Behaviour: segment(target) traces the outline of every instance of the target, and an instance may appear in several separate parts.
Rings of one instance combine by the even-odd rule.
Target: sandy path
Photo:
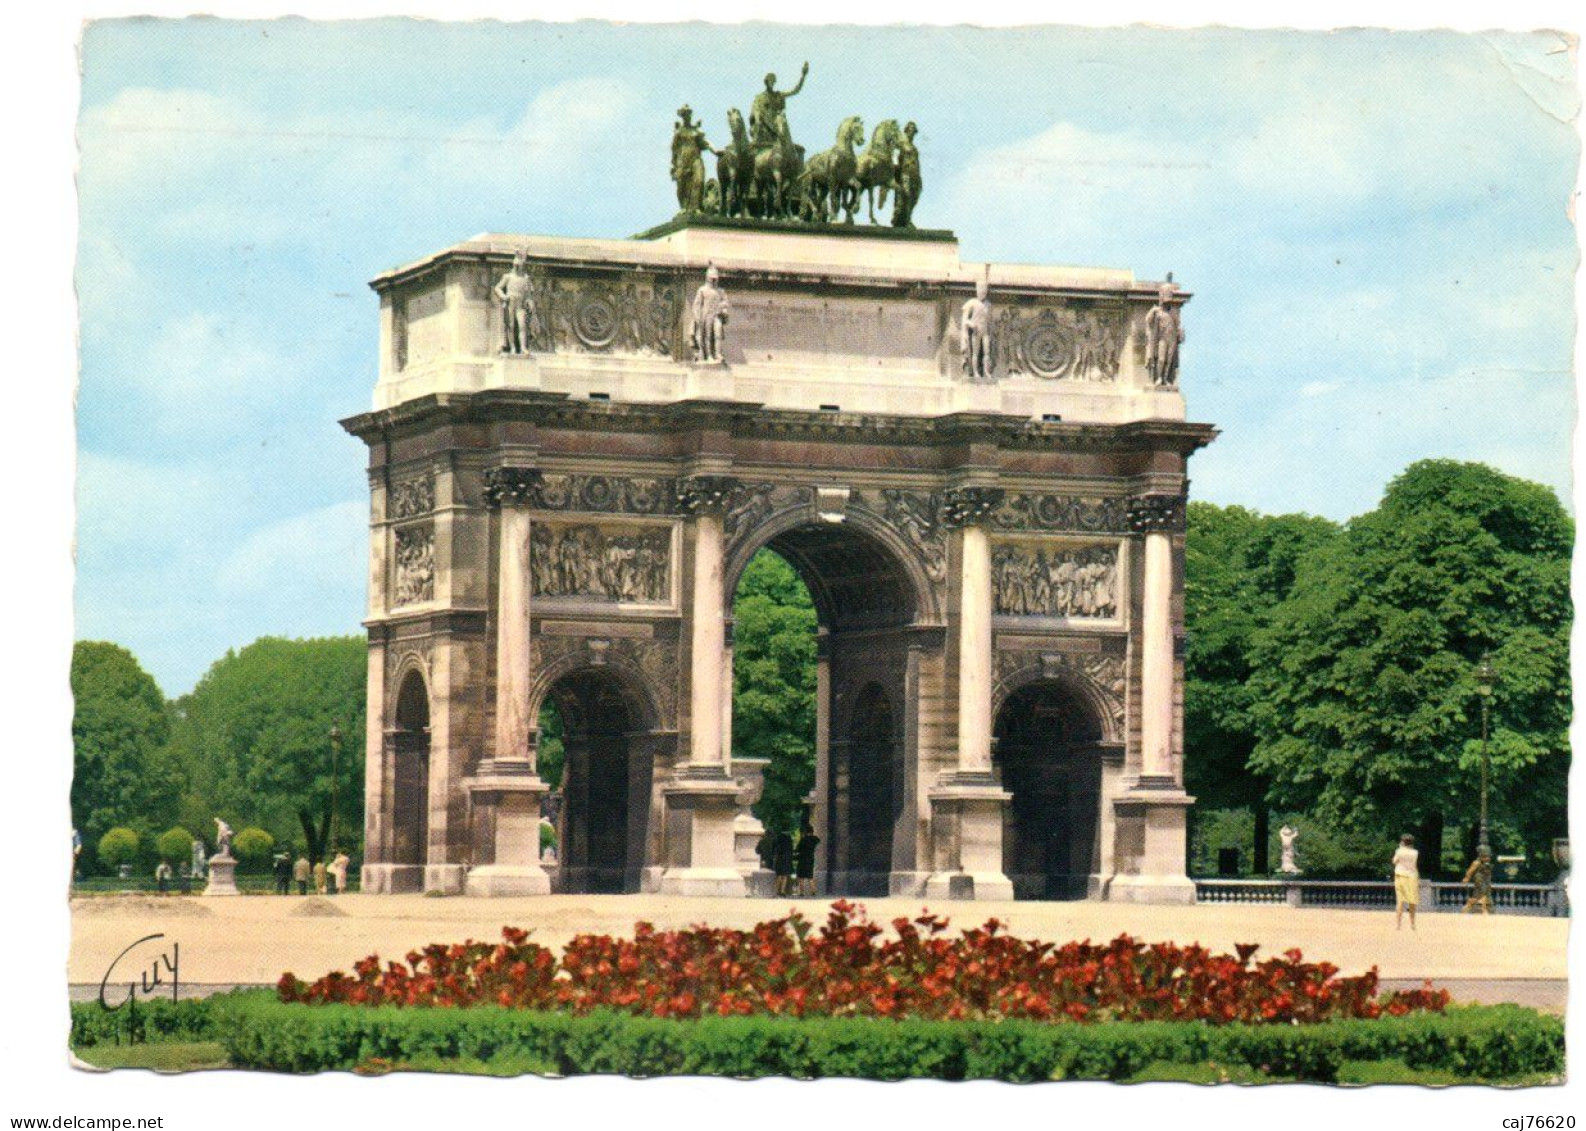
[[[273,983],[287,968],[305,978],[350,965],[370,952],[397,958],[423,943],[497,938],[504,923],[531,929],[536,941],[559,945],[578,932],[627,933],[638,918],[664,927],[703,922],[744,927],[798,904],[811,919],[824,918],[827,901],[743,900],[638,896],[555,896],[518,900],[349,895],[329,901],[341,915],[308,915],[319,901],[295,897],[247,896],[228,899],[101,897],[74,898],[69,982],[97,984],[121,950],[143,935],[162,931],[167,937],[138,951],[179,943],[181,979],[189,983]],[[963,927],[996,915],[1020,935],[1057,940],[1110,938],[1123,931],[1148,940],[1196,941],[1227,951],[1237,942],[1258,942],[1269,952],[1298,946],[1309,959],[1327,959],[1349,974],[1377,965],[1385,979],[1566,979],[1567,920],[1508,916],[1425,915],[1417,932],[1395,933],[1391,913],[1213,905],[1182,908],[1080,902],[955,904],[937,908]],[[919,912],[918,900],[863,900],[878,920]]]

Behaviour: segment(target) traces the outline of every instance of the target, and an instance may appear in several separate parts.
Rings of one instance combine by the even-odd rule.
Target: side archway
[[[392,717],[394,725],[388,736],[391,747],[391,865],[422,868],[428,857],[428,819],[430,776],[430,713],[428,689],[422,671],[416,666],[408,668],[401,678]]]

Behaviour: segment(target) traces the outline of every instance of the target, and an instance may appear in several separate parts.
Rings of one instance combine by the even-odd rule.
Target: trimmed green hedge
[[[100,1044],[129,1043],[133,1041],[213,1041],[214,999],[192,999],[173,1002],[167,998],[137,1000],[134,1005],[123,1005],[115,1010],[107,1010],[96,1001],[71,1003],[70,1045],[74,1048],[85,1048]]]
[[[270,992],[250,991],[213,998],[213,1034],[238,1067],[294,1072],[350,1069],[378,1061],[393,1063],[470,1058],[481,1062],[503,1057],[545,1074],[678,1075],[979,1079],[1025,1082],[1055,1079],[1127,1079],[1154,1062],[1243,1064],[1273,1076],[1331,1082],[1344,1061],[1398,1058],[1414,1069],[1443,1069],[1467,1078],[1500,1079],[1532,1074],[1557,1075],[1564,1071],[1563,1019],[1514,1006],[1452,1008],[1448,1013],[1296,1026],[1152,1022],[1120,1024],[908,1021],[742,1017],[672,1020],[600,1012],[585,1016],[484,1007],[455,1009],[282,1004]]]

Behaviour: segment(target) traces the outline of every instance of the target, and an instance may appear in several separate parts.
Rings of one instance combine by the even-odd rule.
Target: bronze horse
[[[792,214],[793,193],[804,169],[803,150],[793,142],[785,113],[777,116],[775,139],[771,146],[758,149],[754,155],[754,189],[753,214],[760,218],[786,218]]]
[[[853,116],[843,120],[837,131],[834,146],[810,159],[805,174],[807,201],[816,215],[810,218],[820,221],[830,221],[840,212],[845,214],[844,223],[853,224],[860,193],[857,177],[858,163],[854,148],[864,142],[864,129],[861,117]]]
[[[876,194],[879,189],[879,205],[884,210],[897,176],[896,152],[901,143],[901,134],[896,119],[885,119],[876,126],[868,146],[858,160],[856,178],[860,192],[866,196],[869,221],[873,224],[877,223],[875,212],[877,201]]]
[[[740,111],[734,108],[729,110],[727,115],[731,138],[727,146],[717,151],[717,181],[719,185],[722,214],[728,216],[744,216],[749,214],[755,171],[755,153],[749,141],[744,121]]]

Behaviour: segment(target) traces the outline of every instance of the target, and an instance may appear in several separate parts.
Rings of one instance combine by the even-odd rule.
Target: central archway
[[[915,825],[909,814],[914,782],[911,768],[908,678],[911,648],[919,643],[913,632],[923,608],[934,607],[929,584],[920,567],[888,532],[859,521],[797,521],[763,532],[757,547],[736,557],[730,576],[732,593],[752,553],[767,549],[786,561],[809,592],[816,620],[814,754],[813,782],[804,812],[820,839],[816,857],[817,881],[824,894],[887,895],[897,872],[916,872]],[[798,814],[770,814],[775,831],[797,832]],[[768,770],[768,778],[794,776],[776,765]]]
[[[1004,788],[1012,794],[1004,822],[1004,871],[1013,883],[1015,899],[1085,899],[1098,868],[1098,834],[1101,802],[1103,726],[1089,700],[1064,680],[1048,679],[1029,684],[1010,694],[997,715],[993,758]]]
[[[545,698],[556,705],[562,724],[563,761],[557,819],[558,865],[555,890],[571,893],[620,893],[640,890],[652,770],[649,754],[636,739],[642,731],[642,715],[618,677],[608,669],[589,667],[565,674],[550,687]]]

